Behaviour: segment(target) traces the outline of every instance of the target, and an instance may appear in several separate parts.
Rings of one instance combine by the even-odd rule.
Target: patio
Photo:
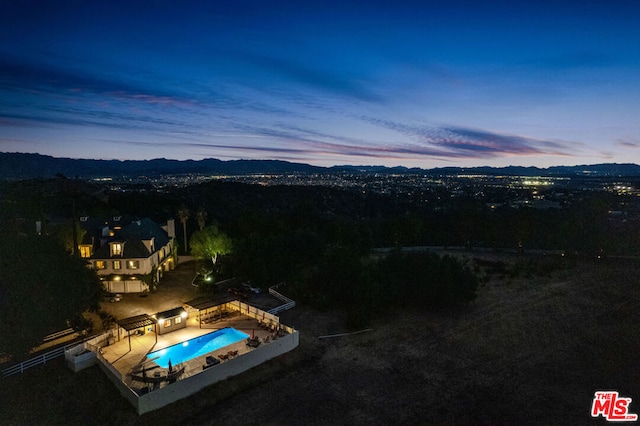
[[[237,300],[199,309],[185,304],[185,311],[175,316],[173,324],[187,325],[170,332],[158,335],[154,332],[158,321],[170,321],[166,318],[157,319],[145,313],[117,321],[119,327],[65,351],[66,363],[75,373],[97,364],[118,389],[120,393],[134,406],[138,414],[143,414],[195,394],[206,387],[246,371],[296,348],[299,343],[299,332],[293,328],[282,324],[277,316]],[[239,341],[205,353],[196,350],[189,353],[197,357],[176,364],[166,363],[160,354],[156,361],[146,358],[147,354],[228,327],[243,332],[250,337],[235,336],[226,342],[231,342],[240,337]],[[215,347],[202,342],[205,348]],[[165,331],[171,325],[165,324]],[[188,350],[183,359],[189,356]]]
[[[238,313],[236,315],[204,324],[200,327],[197,318],[188,318],[187,327],[167,334],[157,335],[147,327],[144,334],[140,334],[132,332],[128,335],[126,331],[120,328],[120,338],[107,346],[101,348],[101,356],[119,372],[123,381],[134,390],[144,392],[148,390],[150,383],[143,383],[131,376],[132,371],[139,378],[143,365],[149,378],[167,376],[167,370],[160,367],[151,360],[147,360],[146,355],[151,352],[227,327],[231,327],[256,337],[262,342],[269,339],[267,336],[272,336],[273,332],[260,326],[257,319]],[[236,356],[241,356],[255,349],[247,345],[245,340],[238,342],[196,358],[172,366],[174,370],[184,367],[184,373],[180,375],[179,380],[195,375],[203,371],[207,356],[212,356],[216,359],[225,362],[220,356],[224,357],[230,352],[237,352]],[[159,381],[154,388],[166,386],[166,381]]]

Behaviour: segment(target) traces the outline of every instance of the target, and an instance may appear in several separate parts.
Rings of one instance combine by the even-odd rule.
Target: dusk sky
[[[640,0],[530,1],[240,1],[64,1],[0,0],[0,152],[30,152],[62,157],[104,159],[276,159],[325,166],[349,164],[421,167],[534,165],[541,166],[640,162]]]

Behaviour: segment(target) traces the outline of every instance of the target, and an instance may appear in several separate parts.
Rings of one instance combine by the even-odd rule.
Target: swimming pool
[[[148,354],[146,356],[148,360],[153,361],[163,368],[168,368],[169,359],[173,366],[186,361],[206,354],[242,340],[248,338],[248,334],[230,327],[228,327],[168,347]]]

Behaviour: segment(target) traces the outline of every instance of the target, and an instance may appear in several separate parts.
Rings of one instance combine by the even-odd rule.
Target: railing
[[[295,307],[295,301],[290,299],[273,289],[279,286],[279,284],[269,288],[269,293],[285,303],[266,312],[274,315],[282,311],[290,309]]]
[[[47,342],[58,338],[67,336],[77,332],[72,328],[70,328],[51,334],[47,336],[43,339],[43,342]]]
[[[32,367],[42,364],[46,363],[46,362],[64,355],[66,350],[74,346],[78,345],[78,342],[58,348],[44,354],[35,357],[21,363],[8,368],[2,370],[2,375],[6,377],[11,376],[15,374],[22,373],[26,370]]]

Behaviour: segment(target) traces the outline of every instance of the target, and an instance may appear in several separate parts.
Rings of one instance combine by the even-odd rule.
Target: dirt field
[[[161,410],[138,417],[97,368],[74,374],[55,364],[31,371],[21,377],[4,379],[0,391],[0,424],[48,423],[71,424],[207,424],[216,425],[271,424],[577,424],[594,423],[589,413],[595,390],[618,390],[622,396],[632,397],[631,412],[640,413],[640,365],[637,361],[640,348],[640,304],[639,267],[631,264],[581,263],[570,269],[558,270],[549,275],[512,278],[496,275],[480,289],[478,299],[465,309],[443,312],[398,312],[383,314],[372,326],[372,331],[350,336],[322,339],[317,337],[345,331],[340,314],[314,311],[302,306],[281,314],[282,321],[301,330],[301,346],[294,351]]]

